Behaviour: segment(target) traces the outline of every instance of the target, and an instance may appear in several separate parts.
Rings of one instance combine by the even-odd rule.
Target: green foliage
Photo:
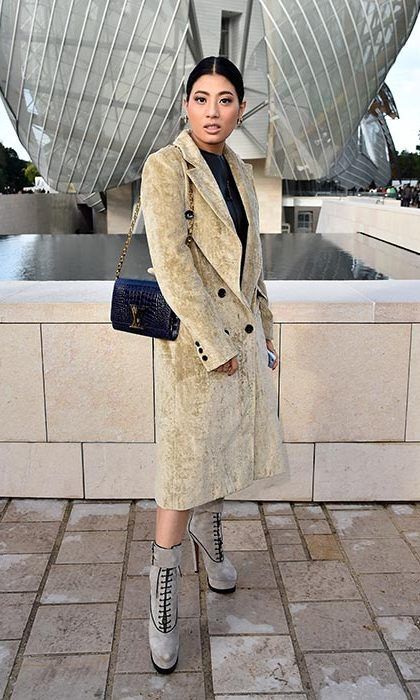
[[[420,153],[411,153],[403,149],[397,156],[396,166],[395,170],[397,179],[409,179],[420,180]]]
[[[3,194],[12,193],[17,193],[28,184],[25,175],[25,170],[29,162],[20,159],[13,148],[6,147],[0,142],[0,190]]]
[[[26,180],[28,186],[33,186],[35,182],[35,177],[40,176],[40,174],[35,165],[32,162],[28,164],[24,170],[24,173]]]

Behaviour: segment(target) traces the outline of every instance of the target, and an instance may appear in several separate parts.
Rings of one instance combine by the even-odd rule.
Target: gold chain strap
[[[140,195],[135,207],[130,226],[115,272],[115,279],[119,278],[120,272],[130,243],[132,238],[133,232],[141,207],[141,199]],[[189,202],[189,209],[194,213],[193,202],[193,188],[191,180],[188,179],[189,190],[188,194]],[[188,234],[186,242],[188,243],[192,240],[193,216],[191,218],[187,218]]]
[[[139,212],[141,207],[141,200],[139,196],[132,218],[129,230],[117,265],[115,275],[116,275],[116,279],[119,278],[120,273],[124,260],[128,247],[131,241],[133,230],[138,217]]]

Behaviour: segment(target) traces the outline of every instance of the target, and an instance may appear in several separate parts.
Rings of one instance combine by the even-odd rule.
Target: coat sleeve
[[[274,335],[273,322],[273,315],[269,307],[268,295],[264,279],[264,269],[262,268],[257,284],[257,296],[262,319],[263,327],[266,339],[273,339]],[[246,163],[249,170],[250,179],[254,193],[258,213],[259,211],[258,197],[257,195],[253,173],[253,168],[252,164]]]
[[[262,323],[266,339],[273,339],[274,335],[273,322],[273,315],[269,306],[267,289],[264,280],[264,275],[262,269],[257,285],[257,296],[262,319]]]
[[[166,149],[149,155],[143,167],[141,183],[141,202],[147,239],[155,276],[165,299],[189,332],[197,354],[206,370],[211,371],[238,354],[238,349],[225,331],[216,307],[195,266],[190,248],[186,241],[188,233],[187,221],[184,214],[187,207],[185,196],[185,176],[179,157]]]

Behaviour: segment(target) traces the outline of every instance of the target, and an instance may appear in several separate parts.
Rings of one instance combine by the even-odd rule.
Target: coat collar
[[[228,208],[224,198],[209,166],[190,134],[190,129],[183,129],[172,143],[180,150],[185,161],[189,163],[187,175],[223,224],[221,245],[217,245],[217,241],[205,239],[198,226],[193,233],[194,239],[210,262],[225,282],[240,299],[249,306],[251,302],[255,286],[262,267],[262,261],[258,222],[258,205],[252,179],[252,166],[242,161],[233,150],[225,142],[223,153],[230,167],[244,205],[248,221],[248,234],[242,281],[240,286],[241,244]]]

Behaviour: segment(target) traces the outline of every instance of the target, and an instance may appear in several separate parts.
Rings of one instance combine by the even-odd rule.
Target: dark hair
[[[198,62],[189,75],[186,87],[186,99],[189,100],[190,94],[195,81],[203,75],[212,74],[220,74],[227,78],[234,86],[240,103],[244,100],[244,87],[242,75],[240,71],[234,63],[224,56],[208,56]]]

